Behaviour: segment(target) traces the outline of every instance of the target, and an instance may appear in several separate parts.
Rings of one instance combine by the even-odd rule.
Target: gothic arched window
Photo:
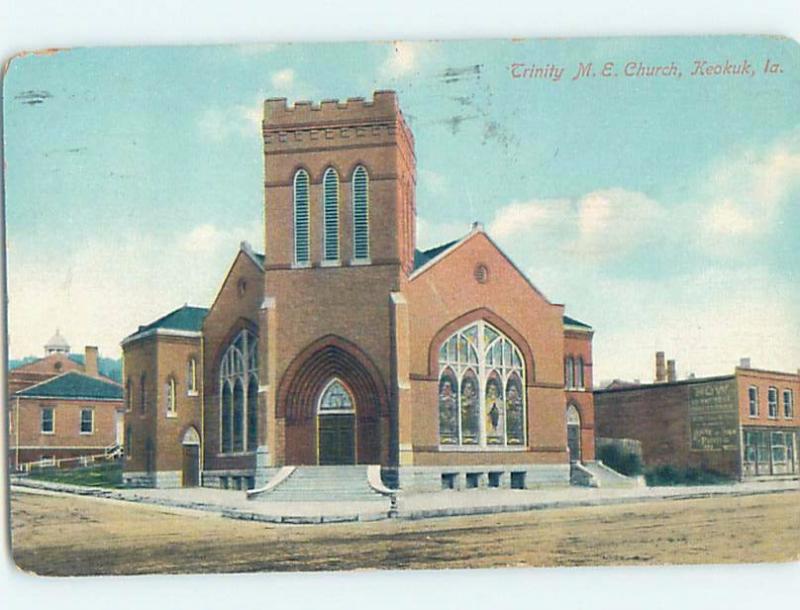
[[[525,425],[526,414],[525,375],[524,361],[520,351],[513,342],[491,325],[481,320],[455,333],[442,344],[439,351],[439,436],[441,445],[484,446],[520,446],[526,444]]]
[[[323,259],[326,261],[337,261],[339,258],[339,179],[338,174],[334,168],[329,168],[324,172],[323,183],[324,229]]]
[[[309,205],[309,177],[307,172],[301,169],[296,172],[294,178],[293,194],[294,202],[294,262],[297,264],[307,264],[310,260],[310,228]]]
[[[575,386],[580,389],[584,389],[584,362],[582,357],[578,357],[575,363]]]
[[[352,184],[353,228],[353,259],[358,260],[369,260],[369,180],[367,170],[362,166],[358,166],[353,173]]]
[[[252,451],[256,449],[258,424],[257,415],[258,373],[257,351],[258,345],[256,336],[248,330],[242,330],[236,336],[225,351],[220,363],[219,387],[220,405],[220,449],[222,453]]]
[[[165,408],[167,416],[175,416],[177,407],[176,402],[176,383],[174,378],[169,377],[164,385],[165,399]]]
[[[565,384],[566,388],[574,388],[575,379],[574,370],[574,361],[572,357],[567,357],[565,360]]]

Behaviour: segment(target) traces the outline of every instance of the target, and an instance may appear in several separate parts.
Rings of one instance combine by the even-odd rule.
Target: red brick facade
[[[694,467],[714,471],[735,478],[762,476],[796,475],[798,471],[797,448],[800,421],[793,403],[800,390],[800,375],[738,368],[730,376],[657,383],[594,392],[597,438],[622,438],[639,440],[642,446],[642,457],[646,466],[670,465],[680,468]],[[777,398],[774,417],[769,415],[768,397],[770,388],[776,388]],[[758,400],[755,416],[750,414],[750,388],[756,389]],[[784,393],[789,397],[789,405],[784,412]],[[763,436],[753,435],[762,431],[767,433]]]
[[[122,429],[123,410],[121,401],[77,400],[59,399],[13,398],[9,411],[10,448],[11,466],[50,457],[58,459],[89,455],[102,454],[108,448],[123,440],[117,436]],[[43,409],[53,409],[53,432],[42,432],[42,413]],[[82,410],[92,410],[92,432],[81,432],[81,414]]]
[[[568,402],[580,411],[581,460],[594,460],[590,327],[565,325],[563,306],[549,302],[478,227],[435,257],[415,261],[415,231],[415,161],[413,139],[393,92],[376,92],[374,99],[287,106],[285,100],[267,100],[264,107],[265,195],[265,256],[256,255],[244,244],[199,330],[186,345],[167,339],[171,332],[125,340],[125,373],[134,389],[140,373],[157,381],[147,390],[155,398],[167,373],[163,362],[181,363],[200,350],[203,374],[202,402],[187,402],[184,424],[201,426],[205,485],[253,485],[262,470],[289,464],[347,463],[376,464],[425,476],[459,466],[515,469],[536,479],[535,466],[542,466],[542,480],[567,482],[569,470],[566,418]],[[440,405],[440,347],[454,335],[468,327],[481,328],[488,338],[475,341],[499,349],[496,366],[487,364],[492,356],[482,354],[472,373],[479,397],[469,394],[459,411],[476,433],[462,431],[458,447],[444,446],[440,429],[445,413]],[[160,413],[131,418],[134,437],[150,438],[156,457],[135,451],[129,462],[130,471],[174,471],[181,451],[178,427],[166,428]],[[585,368],[584,386],[565,391],[564,364],[567,353],[581,355]],[[358,223],[368,224],[368,255],[356,255]],[[368,195],[368,222],[356,212],[357,191]],[[294,228],[308,222],[308,256],[297,255],[304,239]],[[241,364],[238,353],[256,346],[258,351]],[[333,169],[338,180],[336,203],[331,203]],[[356,184],[356,169],[368,177],[367,187]],[[297,202],[308,192],[308,217]],[[301,173],[308,176],[308,186],[297,187]]]

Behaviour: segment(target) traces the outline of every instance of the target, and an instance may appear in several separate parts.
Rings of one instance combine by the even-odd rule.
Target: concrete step
[[[368,481],[367,466],[311,466],[297,467],[291,475],[271,490],[258,495],[254,499],[266,501],[285,502],[307,502],[326,501],[331,502],[340,501],[359,502],[377,500],[385,500],[384,496],[373,490]]]
[[[635,488],[643,485],[640,477],[629,477],[615,471],[601,462],[597,461],[595,462],[587,462],[582,464],[585,469],[588,470],[598,483],[599,488]]]

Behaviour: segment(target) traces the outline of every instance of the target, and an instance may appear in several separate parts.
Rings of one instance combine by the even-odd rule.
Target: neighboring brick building
[[[795,400],[800,392],[800,375],[752,369],[746,361],[732,375],[676,380],[672,366],[669,375],[664,376],[663,355],[658,353],[656,383],[613,388],[595,391],[596,437],[601,438],[625,438],[641,441],[643,462],[648,466],[671,465],[681,468],[693,467],[714,471],[738,479],[778,476],[798,476],[797,450],[800,421],[795,412]]]
[[[422,252],[416,249],[415,161],[413,139],[393,92],[376,92],[372,102],[356,99],[287,105],[285,98],[265,101],[263,135],[265,158],[265,255],[256,254],[243,243],[210,310],[184,306],[123,340],[126,397],[136,415],[129,418],[130,449],[124,478],[132,485],[195,485],[199,468],[204,485],[240,488],[263,484],[281,465],[379,464],[396,476],[401,487],[432,490],[447,486],[533,486],[569,483],[571,460],[594,460],[591,327],[564,316],[564,306],[548,301],[477,224],[462,239]]]
[[[113,381],[76,371],[70,371],[16,392],[11,398],[9,413],[9,461],[12,468],[24,463],[45,460],[54,460],[101,454],[122,443],[123,416],[122,388]]]

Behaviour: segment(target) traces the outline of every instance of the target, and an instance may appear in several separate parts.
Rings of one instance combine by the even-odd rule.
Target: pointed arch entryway
[[[386,461],[389,442],[389,422],[388,395],[381,375],[374,363],[358,346],[338,336],[329,335],[318,340],[305,348],[292,362],[283,376],[278,388],[276,416],[284,421],[285,445],[284,463],[290,465],[342,464],[378,464]]]
[[[581,435],[581,420],[580,413],[577,407],[574,403],[568,403],[566,414],[567,434],[567,442],[569,453],[570,462],[580,462],[582,458]]]
[[[182,437],[182,487],[197,487],[200,483],[200,436],[197,430],[194,426],[189,426],[185,431]]]

